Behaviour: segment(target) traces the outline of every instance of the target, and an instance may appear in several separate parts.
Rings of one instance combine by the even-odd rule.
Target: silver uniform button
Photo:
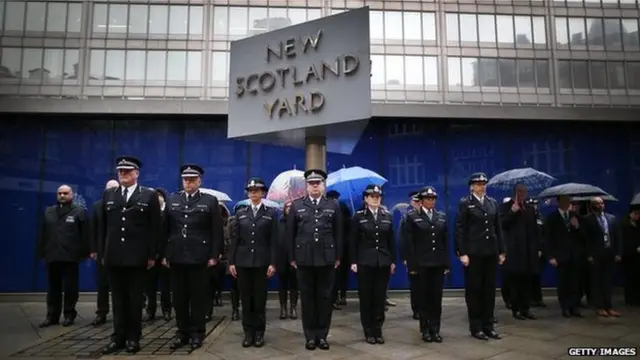
[[[125,240],[125,238],[121,238],[121,242],[124,242]]]

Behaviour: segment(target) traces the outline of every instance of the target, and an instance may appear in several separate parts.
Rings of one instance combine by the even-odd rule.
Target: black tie
[[[123,192],[122,194],[125,201],[125,203],[128,199],[127,200],[128,194],[128,188],[124,188]]]
[[[312,203],[315,207],[317,205],[317,201],[318,200],[314,199],[313,198]]]
[[[187,201],[191,201],[192,197],[192,195],[191,194],[187,194]]]

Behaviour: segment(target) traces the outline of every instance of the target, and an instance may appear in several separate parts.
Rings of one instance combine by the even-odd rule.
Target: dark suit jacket
[[[566,225],[561,213],[557,210],[548,215],[543,225],[543,238],[546,255],[549,259],[556,259],[557,262],[561,263],[573,260],[584,261],[586,258],[584,245],[585,241],[585,231],[582,227],[576,228],[570,225]],[[579,215],[571,211],[569,216],[579,218]]]
[[[592,213],[584,217],[584,222],[586,226],[587,234],[587,240],[586,245],[587,257],[591,257],[595,258],[605,254],[604,250],[605,250],[604,233],[595,214]],[[613,252],[614,256],[622,256],[623,248],[623,244],[620,233],[620,228],[617,220],[614,215],[607,213],[603,213],[607,221],[610,245],[610,248]]]

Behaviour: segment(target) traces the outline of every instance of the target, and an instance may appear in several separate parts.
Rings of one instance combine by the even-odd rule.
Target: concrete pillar
[[[322,136],[307,136],[305,139],[305,143],[306,169],[320,169],[326,172],[326,137]]]

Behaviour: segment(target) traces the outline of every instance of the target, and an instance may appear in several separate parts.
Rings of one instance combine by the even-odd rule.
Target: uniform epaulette
[[[171,195],[171,196],[176,195],[183,195],[184,191],[175,191],[177,192],[173,192]]]
[[[407,214],[414,212],[416,210],[412,207],[407,210]]]
[[[358,214],[364,214],[365,212],[365,210],[359,210],[355,212]]]

